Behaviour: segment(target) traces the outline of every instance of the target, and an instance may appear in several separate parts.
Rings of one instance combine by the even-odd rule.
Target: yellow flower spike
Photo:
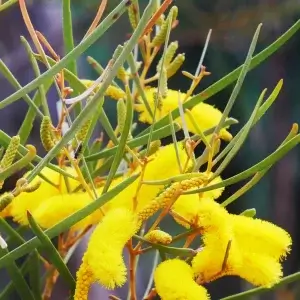
[[[279,227],[269,222],[258,219],[248,217],[240,215],[230,215],[231,221],[234,227],[234,233],[240,247],[246,251],[258,253],[262,253],[270,256],[277,260],[281,259],[286,257],[287,253],[289,253],[292,242],[290,235],[286,231]]]
[[[14,160],[18,150],[18,148],[20,144],[20,137],[18,136],[13,136],[11,139],[7,148],[4,155],[0,161],[0,171],[10,167],[12,164]],[[0,190],[2,189],[4,182],[5,181],[0,181]]]
[[[126,120],[127,111],[126,106],[126,105],[123,99],[120,99],[117,103],[117,118],[118,132],[121,133],[123,131]]]
[[[122,98],[125,98],[126,97],[126,93],[121,89],[114,86],[110,85],[105,92],[105,95],[111,97],[113,99],[118,100]]]
[[[145,221],[146,220],[152,216],[160,209],[162,209],[173,203],[171,202],[175,202],[181,193],[182,192],[181,185],[180,183],[176,182],[166,189],[159,195],[146,205],[143,209],[138,212],[138,217],[141,222]]]
[[[168,28],[169,20],[171,17],[173,23],[176,19],[178,14],[178,8],[175,6],[173,6],[170,10],[170,11],[167,18],[162,24],[158,33],[153,39],[151,43],[151,46],[154,47],[158,47],[162,45],[165,41]]]
[[[184,180],[180,182],[175,182],[169,187],[164,190],[141,210],[138,213],[138,217],[140,221],[145,221],[153,215],[160,209],[166,208],[169,205],[173,205],[183,192],[193,188],[201,186],[203,183],[203,177],[195,177],[195,178]],[[210,200],[208,201],[214,203],[214,202]]]
[[[143,237],[148,241],[154,243],[158,243],[166,245],[171,243],[172,241],[172,236],[168,233],[161,230],[153,230],[149,232]]]
[[[50,117],[46,116],[43,116],[40,129],[40,135],[41,141],[43,146],[46,151],[50,151],[53,148],[55,144],[55,142],[52,136],[52,126]]]
[[[127,11],[128,11],[128,15],[130,23],[132,28],[135,29],[137,26],[137,14],[138,14],[136,5],[137,4],[133,3],[129,5]]]
[[[90,120],[88,120],[88,122],[87,120],[76,134],[76,138],[80,141],[84,141],[85,138],[87,134],[92,121]]]
[[[162,97],[161,102],[163,102],[166,97],[167,97],[168,93],[168,87],[167,76],[167,72],[165,67],[163,67],[161,71],[162,73],[160,77],[160,94]],[[163,104],[164,103],[160,103],[159,107],[158,105],[159,111]]]
[[[121,89],[112,85],[110,85],[105,92],[105,95],[110,97],[113,99],[118,100],[126,97],[126,93]],[[83,79],[79,80],[88,88],[93,84],[94,84],[94,81]],[[97,92],[99,89],[99,87],[98,87],[93,91]]]
[[[22,225],[28,225],[27,214],[27,210],[32,212],[45,200],[53,196],[62,194],[67,193],[67,189],[64,180],[63,176],[57,172],[52,170],[49,168],[44,168],[41,172],[42,176],[43,175],[58,187],[56,187],[36,176],[30,184],[31,185],[37,184],[37,182],[42,181],[38,189],[33,192],[29,193],[22,193],[14,198],[10,205],[11,209],[10,213],[14,220]],[[75,180],[68,177],[68,181],[71,189],[75,188],[79,183]],[[72,168],[67,168],[66,171],[75,176],[75,172]]]
[[[10,205],[13,199],[14,199],[14,195],[10,192],[6,192],[0,196],[0,217],[6,217],[10,216],[11,212],[11,205]]]
[[[199,128],[203,131],[207,130],[216,126],[219,122],[222,116],[222,114],[219,110],[208,104],[202,102],[194,106],[190,111],[194,118],[198,123]],[[160,113],[160,116],[157,116],[157,119],[167,116],[170,112],[177,108],[178,108],[178,91],[173,90],[169,89],[167,97],[162,101],[162,105]],[[140,103],[135,105],[135,109],[139,112],[139,119],[141,122],[151,124],[153,120],[151,116],[145,108],[144,104]],[[155,88],[149,88],[145,90],[145,91],[148,102],[153,113],[155,105],[155,100],[153,96],[157,89]],[[220,130],[220,138],[227,141],[231,140],[232,138],[231,134],[225,129]],[[189,118],[186,118],[187,127],[189,131],[195,134],[197,133],[195,128]],[[179,116],[175,121],[182,127],[182,121]],[[184,99],[186,94],[181,92],[181,99]],[[207,137],[208,139],[211,137]]]
[[[171,62],[178,48],[178,43],[179,42],[175,41],[169,44],[165,54],[164,62],[164,66],[166,66],[167,67]],[[161,68],[162,62],[162,57],[157,65],[157,72],[159,72]]]
[[[95,281],[95,279],[92,272],[90,267],[86,261],[85,257],[84,255],[83,260],[83,261],[79,269],[76,274],[76,287],[74,296],[74,300],[88,300],[88,295],[91,284]]]
[[[198,215],[201,212],[201,205],[205,204],[205,206],[202,205],[203,209],[208,206],[210,210],[210,208],[216,207],[216,209],[220,210],[219,204],[215,203],[206,203],[209,201],[213,202],[213,200],[218,198],[223,192],[224,188],[217,189],[205,192],[199,194],[181,195],[178,199],[173,205],[172,210],[175,214],[173,216],[175,221],[179,224],[189,229],[191,223],[195,227],[203,226],[200,223]],[[210,182],[207,186],[212,185],[218,183],[222,181],[220,176]],[[183,217],[183,219],[188,221],[188,223],[179,218],[176,217],[176,214]],[[227,211],[224,209],[220,209],[225,213]],[[204,185],[200,185],[200,187]]]
[[[154,154],[158,151],[159,151],[159,150],[161,146],[161,141],[159,140],[157,140],[150,143],[150,145],[149,150],[145,149],[139,152],[140,159],[141,158],[145,158],[145,155],[148,154],[150,156]]]
[[[119,208],[110,211],[105,215],[92,234],[88,244],[88,247],[84,256],[90,268],[96,281],[107,289],[113,289],[122,286],[126,281],[126,268],[122,256],[123,249],[127,241],[135,234],[139,227],[136,216],[132,212],[126,209]]]
[[[31,212],[35,220],[41,227],[46,229],[50,228],[61,221],[83,208],[92,202],[92,201],[87,193],[75,193],[73,194],[64,194],[51,197],[46,199],[35,209]],[[97,210],[92,214],[88,216],[73,226],[72,226],[71,230],[75,231],[83,229],[90,225],[94,225],[98,222],[102,215],[101,211]]]
[[[8,168],[13,162],[17,153],[19,145],[20,145],[20,137],[18,136],[13,136],[10,141],[5,153],[0,162],[0,170]]]
[[[199,196],[205,198],[217,199],[221,196],[224,190],[224,187],[221,187],[216,189],[204,192]],[[219,176],[209,182],[210,183],[206,185],[208,186],[223,182],[222,181],[222,178]],[[213,175],[213,173],[211,173],[209,174]]]
[[[192,268],[185,262],[181,260],[177,259],[170,259],[172,260],[167,260],[158,265],[155,271],[154,278],[155,287],[158,294],[162,300],[172,300],[176,299],[193,300],[204,300],[211,299],[205,288],[199,285],[194,281]]]
[[[169,65],[167,68],[167,78],[169,78],[173,76],[180,68],[184,62],[185,60],[185,54],[183,53],[179,53]]]
[[[35,181],[34,183],[27,184],[23,187],[22,188],[22,192],[31,193],[35,191],[39,188],[42,183],[42,181],[41,180],[37,180],[39,181]]]

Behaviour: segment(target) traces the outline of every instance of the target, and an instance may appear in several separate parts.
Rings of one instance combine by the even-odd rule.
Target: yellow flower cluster
[[[155,270],[154,278],[156,291],[162,300],[185,299],[210,299],[207,290],[200,285],[227,275],[236,275],[258,286],[269,287],[278,282],[282,275],[281,262],[289,252],[292,241],[287,232],[271,223],[240,215],[233,215],[215,201],[223,193],[223,188],[197,194],[183,195],[185,191],[222,182],[221,176],[210,180],[213,174],[208,172],[200,173],[190,179],[167,181],[171,177],[175,178],[181,174],[177,159],[188,169],[191,159],[182,143],[177,143],[177,154],[173,144],[160,148],[153,154],[145,159],[145,165],[138,179],[102,207],[105,216],[99,209],[70,228],[75,231],[81,230],[91,225],[97,225],[90,239],[78,273],[74,300],[87,300],[91,283],[97,282],[107,289],[114,289],[123,285],[126,281],[127,269],[122,256],[124,247],[144,222],[160,210],[164,209],[166,213],[170,213],[176,222],[186,228],[195,228],[202,238],[203,244],[191,261],[191,265],[177,258],[164,261]],[[40,179],[41,183],[37,189],[28,193],[23,192],[14,198],[2,213],[2,217],[9,216],[22,225],[28,225],[27,211],[30,211],[37,223],[43,228],[49,228],[95,201],[85,192],[69,193],[78,186],[78,180],[70,179],[66,183],[60,174],[46,167],[41,173],[54,184],[36,177],[31,184],[36,185]],[[198,120],[200,129],[204,131],[217,125],[222,113],[208,104],[200,103],[191,110],[193,117]],[[164,245],[172,243],[171,235],[158,229],[155,224],[143,238],[147,241]],[[169,112],[178,107],[177,92],[169,90],[159,109],[159,118],[166,116]],[[136,106],[141,121],[149,123],[153,122],[141,103]],[[140,171],[142,167],[140,166],[117,179],[113,180],[112,187],[116,186],[132,173]],[[155,89],[147,89],[145,93],[153,110]],[[232,139],[230,133],[223,128],[220,137],[226,140]],[[116,98],[121,97],[121,92],[111,87],[111,94]],[[186,118],[189,131],[196,132],[191,121]],[[67,168],[68,173],[77,175],[72,168]],[[97,188],[98,195],[102,195],[102,188]],[[176,120],[182,125],[180,118]]]
[[[197,123],[200,130],[205,131],[214,127],[218,124],[223,114],[216,108],[206,103],[201,102],[193,107],[190,111],[193,118]],[[175,109],[178,108],[178,91],[174,90],[168,89],[165,97],[159,101],[156,117],[156,121],[166,116]],[[139,121],[144,123],[153,124],[153,118],[147,109],[141,99],[139,99],[139,103],[135,104],[134,108],[139,114]],[[155,104],[156,98],[157,88],[145,88],[145,94],[152,113],[154,113]],[[125,97],[125,92],[120,89],[110,85],[104,94],[114,99],[118,100]],[[190,118],[186,115],[186,123],[188,130],[192,133],[197,134],[197,131],[193,123]],[[220,132],[220,136],[223,140],[228,141],[232,140],[232,136],[224,127]],[[88,87],[92,86],[93,81],[85,80],[80,80]],[[183,125],[181,117],[178,117],[175,121],[181,126]],[[184,93],[180,93],[181,100],[185,99],[186,94]]]
[[[203,131],[210,129],[216,126],[222,117],[222,113],[217,109],[210,105],[206,103],[201,102],[193,107],[191,110],[191,114],[196,121],[199,128]],[[166,116],[175,109],[178,108],[178,91],[172,90],[169,89],[166,97],[162,99],[157,111],[156,121]],[[141,122],[151,124],[154,120],[145,107],[145,106],[142,102],[135,105],[135,109],[139,112],[139,119]],[[155,95],[158,89],[154,88],[147,88],[145,92],[148,102],[152,112],[154,112],[155,104]],[[225,129],[221,129],[220,133],[220,137],[226,141],[230,141],[232,139],[232,135]],[[189,117],[185,117],[188,130],[193,133],[197,134],[197,131]],[[182,126],[182,120],[179,116],[175,121]],[[185,98],[185,94],[180,92],[180,98],[183,99]]]
[[[188,201],[182,202],[173,209],[191,225],[200,229],[204,245],[200,252],[196,255],[192,262],[192,267],[200,282],[205,283],[226,275],[236,275],[245,279],[255,285],[269,287],[275,284],[279,280],[282,275],[280,260],[286,256],[290,249],[291,241],[289,234],[282,229],[266,221],[255,219],[240,215],[234,215],[230,214],[216,202],[209,198],[202,198],[200,199],[189,197]]]
[[[280,262],[290,250],[292,241],[288,233],[272,223],[240,215],[232,215],[211,198],[207,198],[191,195],[186,195],[176,202],[173,209],[177,214],[177,221],[187,228],[186,224],[198,228],[202,236],[203,246],[193,259],[191,267],[176,259],[166,261],[160,264],[156,270],[155,277],[156,290],[162,299],[208,299],[208,295],[203,287],[196,285],[193,279],[196,276],[198,284],[207,283],[223,276],[230,275],[240,276],[254,285],[270,287],[279,281],[282,275],[282,270]],[[182,217],[178,221],[178,216]],[[198,289],[194,289],[194,284]]]

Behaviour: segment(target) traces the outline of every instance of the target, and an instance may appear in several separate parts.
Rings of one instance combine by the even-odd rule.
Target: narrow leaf
[[[118,146],[116,154],[113,161],[106,181],[103,189],[102,194],[106,193],[115,175],[124,155],[127,141],[130,133],[133,119],[133,100],[130,93],[128,86],[127,87],[126,92],[127,96],[126,105],[126,118],[124,126],[121,135],[120,142]]]
[[[59,253],[55,247],[52,243],[50,239],[42,230],[36,222],[33,217],[29,211],[27,211],[27,215],[28,221],[33,232],[37,237],[40,241],[43,246],[43,247],[48,254],[49,258],[49,260],[56,268],[60,274],[65,280],[67,284],[68,284],[71,291],[74,292],[76,284],[75,280],[70,272],[68,268],[63,261]]]
[[[64,46],[65,54],[67,54],[71,52],[74,48],[73,31],[72,23],[71,2],[70,0],[63,0],[62,3],[63,19],[62,17],[63,23],[63,34]],[[77,73],[76,60],[74,59],[75,60],[71,61],[67,67],[70,71],[76,75]]]

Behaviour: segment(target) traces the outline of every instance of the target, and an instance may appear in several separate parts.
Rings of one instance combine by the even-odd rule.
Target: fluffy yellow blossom
[[[249,218],[245,216],[237,215],[230,215],[231,221],[233,222],[234,232],[235,237],[239,240],[239,246],[244,249],[244,251],[264,253],[265,254],[273,257],[277,260],[285,257],[288,252],[290,251],[290,247],[292,243],[290,235],[286,231],[279,227],[269,222],[265,221],[259,219]]]
[[[177,259],[171,259],[163,262],[156,268],[154,276],[155,287],[158,294],[162,300],[172,300],[176,299],[189,300],[205,300],[210,298],[205,288],[199,285],[194,281],[192,268],[185,262],[181,260]]]
[[[175,221],[179,224],[189,229],[192,225],[196,227],[198,226],[198,213],[200,206],[200,204],[199,195],[195,194],[191,194],[187,195],[183,195],[179,197],[172,207],[172,212],[174,212],[173,216]]]
[[[150,157],[146,167],[143,179],[145,181],[157,180],[161,180],[166,179],[173,176],[179,175],[180,173],[176,157],[175,149],[173,144],[160,148],[155,154]],[[136,181],[127,188],[122,191],[111,201],[104,207],[105,210],[109,210],[113,208],[120,207],[125,207],[129,209],[133,209],[134,197],[135,197],[139,182],[139,177]],[[138,211],[144,208],[164,187],[163,185],[149,185],[143,184],[140,189],[137,195],[137,205],[136,210]],[[185,150],[180,143],[178,144],[179,156],[181,161],[185,162],[188,157]],[[113,184],[114,185],[119,183],[121,179],[117,179]]]
[[[221,196],[222,192],[223,192],[224,188],[217,189],[201,193],[202,194],[197,194],[181,195],[171,208],[174,213],[174,218],[176,222],[189,229],[191,224],[195,227],[201,226],[198,219],[198,213],[200,209],[200,204],[202,200],[207,200],[211,199],[212,200],[216,199]],[[222,181],[220,176],[210,182],[208,185],[212,185],[218,183]],[[175,216],[180,215],[182,218]],[[202,187],[203,185],[198,186]]]
[[[203,240],[204,246],[198,253],[195,257],[192,262],[192,266],[195,274],[198,278],[198,282],[204,283],[212,281],[220,277],[227,275],[233,275],[242,265],[242,258],[238,246],[236,242],[232,237],[232,231],[227,226],[226,230],[219,229],[219,232],[208,232],[203,235]],[[229,251],[227,258],[226,255],[229,244]]]
[[[164,244],[166,245],[171,243],[172,241],[172,237],[169,233],[156,229],[158,230],[153,230],[147,233],[144,237],[147,241],[155,243],[159,243]]]
[[[208,198],[203,198],[199,199],[198,195],[184,195],[179,198],[172,207],[172,211],[174,211],[176,216],[177,214],[182,217],[195,227],[202,228],[203,232],[214,230],[219,230],[227,224],[229,215],[225,209],[221,207],[218,203]],[[174,219],[187,228],[189,228],[188,224],[181,223],[179,217]]]
[[[49,228],[53,226],[66,218],[77,211],[83,208],[92,202],[89,195],[86,193],[75,193],[73,194],[65,194],[54,196],[44,200],[36,209],[32,211],[32,214],[37,223],[43,228]],[[78,230],[86,228],[89,225],[93,225],[97,223],[102,216],[101,210],[97,210],[92,214],[88,216],[73,226],[71,230]]]
[[[200,129],[203,131],[207,130],[216,126],[220,120],[222,116],[222,114],[219,110],[208,104],[201,102],[193,107],[191,110],[192,115],[196,121]],[[178,108],[178,91],[172,90],[168,90],[167,97],[162,99],[161,103],[160,108],[157,112],[156,120],[163,117],[168,115],[174,109]],[[140,121],[146,123],[151,124],[153,121],[151,116],[146,109],[144,104],[140,103],[135,105],[135,109],[140,113],[139,118]],[[157,90],[156,88],[149,88],[145,90],[147,99],[151,109],[153,113],[155,104],[155,98],[154,96]],[[227,141],[232,140],[232,136],[226,129],[221,129],[220,134],[221,138]],[[196,129],[188,117],[185,117],[187,125],[189,131],[193,133],[197,133]],[[182,121],[180,117],[175,120],[182,126]],[[181,93],[181,100],[185,97],[185,93]]]
[[[44,201],[52,196],[59,195],[67,193],[66,185],[63,176],[57,172],[49,168],[44,168],[41,172],[42,176],[43,175],[58,187],[56,187],[46,181],[42,180],[40,177],[36,176],[31,183],[33,186],[36,182],[41,180],[42,182],[38,189],[30,193],[22,193],[13,199],[10,205],[10,213],[14,220],[15,221],[23,225],[28,225],[27,214],[27,210],[32,212]],[[68,178],[69,185],[71,189],[75,188],[79,184],[75,179]],[[75,176],[75,171],[69,167],[66,171]]]
[[[242,264],[238,267],[232,273],[232,275],[237,275],[251,283],[256,286],[263,286],[268,288],[273,286],[274,284],[278,283],[283,274],[282,271],[282,267],[280,263],[270,256],[253,253],[244,253],[243,260]]]
[[[138,225],[137,220],[133,213],[129,210],[120,208],[109,211],[98,225],[92,234],[88,244],[88,247],[85,254],[83,264],[88,264],[93,275],[96,281],[108,289],[113,289],[123,285],[126,281],[126,275],[127,271],[123,260],[122,253],[124,247],[126,243],[135,233],[138,229]]]
[[[282,275],[281,266],[279,259],[285,257],[289,250],[291,244],[291,240],[287,232],[273,224],[268,222],[239,215],[230,215],[224,208],[220,209],[215,208],[220,205],[211,200],[204,201],[201,199],[198,213],[199,225],[202,230],[204,246],[195,257],[192,262],[192,266],[198,281],[203,283],[211,281],[226,275],[232,275],[239,276],[255,285],[270,287],[279,281]],[[205,209],[201,207],[205,204]]]

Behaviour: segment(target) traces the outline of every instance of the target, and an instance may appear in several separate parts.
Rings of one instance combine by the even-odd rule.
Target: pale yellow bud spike
[[[151,142],[148,151],[146,151],[146,149],[140,152],[139,153],[139,154],[141,158],[145,157],[146,153],[148,157],[154,154],[159,150],[161,145],[161,141],[160,140],[156,140],[156,141]]]
[[[0,212],[2,212],[11,202],[14,198],[14,195],[11,193],[6,193],[0,196]]]
[[[137,10],[136,5],[135,3],[131,3],[133,4],[129,5],[128,10],[129,23],[130,22],[132,28],[135,29],[137,26]]]
[[[162,72],[159,83],[160,85],[159,91],[160,91],[162,97],[165,98],[167,97],[168,93],[167,75],[167,72],[165,67],[163,67],[161,72]]]
[[[52,126],[50,117],[46,116],[44,116],[42,120],[41,126],[40,129],[40,136],[43,146],[47,152],[48,151],[49,151],[54,147],[55,143],[52,137]]]
[[[39,180],[38,181],[34,183],[28,184],[22,188],[22,191],[28,193],[30,193],[36,191],[40,186],[42,182],[43,181]]]
[[[166,66],[167,67],[171,62],[178,48],[178,42],[176,41],[170,43],[166,51],[164,61],[164,66]],[[157,66],[157,72],[160,72],[160,70],[162,66],[162,60],[161,58]]]
[[[0,163],[0,169],[4,169],[8,167],[12,164],[14,160],[20,144],[20,137],[18,136],[13,136],[10,141],[10,142]]]
[[[180,68],[184,62],[185,60],[185,55],[184,53],[182,54],[178,54],[175,58],[169,65],[167,68],[167,77],[169,78],[173,76]]]
[[[159,243],[165,245],[170,244],[172,241],[172,237],[169,233],[159,230],[151,230],[153,231],[149,231],[144,237],[147,241],[154,243]]]
[[[77,137],[78,141],[84,141],[90,127],[92,121],[91,120],[87,120],[89,121],[86,121],[80,129],[78,133],[76,135],[76,139]]]
[[[176,182],[166,189],[159,195],[155,198],[147,205],[140,211],[138,213],[138,217],[141,222],[145,221],[152,216],[160,209],[165,208],[169,205],[173,204],[183,192],[202,185],[205,181],[205,177],[195,177],[195,178],[184,180],[180,182]]]
[[[151,45],[153,47],[157,47],[161,46],[164,42],[165,41],[168,29],[168,27],[169,19],[172,18],[172,23],[176,20],[178,13],[178,8],[175,6],[173,6],[170,10],[170,11],[166,20],[163,22],[159,32],[153,39]]]
[[[117,103],[117,117],[118,131],[121,133],[123,130],[125,124],[126,118],[126,106],[123,99],[120,99]]]

